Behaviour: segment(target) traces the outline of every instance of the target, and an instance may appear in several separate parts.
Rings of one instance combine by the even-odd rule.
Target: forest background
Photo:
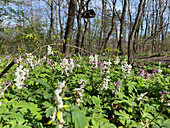
[[[54,50],[65,54],[69,56],[74,53],[85,54],[85,50],[91,53],[104,55],[113,54],[115,50],[113,49],[118,49],[120,55],[128,54],[128,62],[133,64],[133,59],[140,54],[151,54],[155,53],[160,54],[166,52],[170,49],[170,33],[169,29],[170,13],[170,2],[167,0],[0,0],[0,55],[11,54],[15,54],[19,52],[25,52],[30,53],[38,48],[40,50],[38,55],[46,53],[45,49],[41,49],[45,46],[51,44],[55,44]],[[94,10],[96,15],[92,18],[83,18],[82,14],[90,9]]]

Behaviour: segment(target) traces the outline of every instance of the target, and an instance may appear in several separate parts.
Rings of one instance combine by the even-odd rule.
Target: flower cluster
[[[157,69],[155,68],[153,68],[152,74],[154,77],[157,71]]]
[[[104,73],[105,73],[109,74],[110,73],[110,69],[112,62],[111,64],[110,58],[108,62],[106,61],[103,62],[103,67]]]
[[[121,81],[117,82],[115,80],[114,84],[115,90],[112,90],[112,93],[116,93],[115,92],[119,93],[120,92],[121,84],[120,86]]]
[[[22,62],[22,58],[20,54],[16,60],[16,63],[21,63]]]
[[[70,76],[71,72],[72,73],[75,66],[75,65],[72,58],[69,60],[68,60],[65,58],[64,58],[61,64],[62,68],[64,68],[66,76]]]
[[[83,96],[84,89],[82,89],[86,86],[87,82],[86,81],[81,79],[79,85],[80,83],[80,88],[75,88],[76,94],[77,95],[76,98],[76,102],[79,107],[80,103],[84,102],[83,101],[82,99],[84,95]]]
[[[132,67],[129,63],[129,66],[126,61],[122,66],[122,70],[125,74],[126,71],[129,75],[130,73],[130,72],[132,68]]]
[[[149,76],[149,73],[147,72],[143,69],[141,70],[139,75],[143,77],[144,77],[144,75],[146,80]]]
[[[17,82],[15,84],[18,89],[22,89],[23,84],[24,86],[24,81],[26,80],[26,76],[28,75],[29,70],[27,70],[24,68],[23,67],[21,64],[20,66],[16,68],[15,77],[14,81]]]
[[[158,93],[162,96],[159,98],[163,99],[160,101],[164,102],[166,97],[170,92],[168,92],[164,90],[163,90]]]
[[[146,93],[141,93],[137,99],[138,101],[143,100],[144,96],[149,92],[144,92]]]
[[[152,122],[148,119],[147,118],[144,124],[143,122],[141,123],[143,128],[150,128],[150,123]]]
[[[60,93],[62,93],[62,90],[65,86],[65,80],[62,84],[62,82],[58,82],[57,86],[58,84],[58,87],[55,91],[57,103],[58,110],[60,114],[59,124],[59,128],[62,128],[64,123],[65,123],[64,119],[63,118],[63,112],[59,110],[63,108],[63,104],[62,97],[61,98]],[[52,118],[51,116],[53,123],[55,120],[56,116],[56,112],[54,112]]]
[[[102,63],[99,57],[98,62],[98,69],[101,69],[102,67]]]
[[[7,55],[6,58],[6,60],[9,60],[10,59],[10,55]]]
[[[0,87],[0,99],[2,95],[3,97],[4,93],[4,92],[1,86]]]
[[[57,86],[58,84],[58,89],[55,90],[55,93],[57,97],[57,105],[59,109],[63,108],[63,104],[62,97],[60,97],[60,93],[62,92],[62,88],[66,87],[65,86],[65,80],[62,84],[62,82],[58,82]]]
[[[101,89],[102,90],[109,88],[108,87],[108,86],[110,79],[109,80],[110,76],[105,76],[107,77],[103,79],[103,83]]]
[[[120,61],[119,57],[117,55],[114,62],[115,65],[118,65]]]
[[[162,73],[161,66],[161,61],[159,61],[159,66],[158,73],[162,74],[160,73]]]
[[[11,82],[5,81],[4,85],[8,85],[12,83]]]
[[[47,51],[47,55],[54,55],[53,50],[52,52],[52,47],[49,45],[48,44]]]
[[[98,66],[98,55],[90,55],[89,60],[89,61],[92,65],[92,68],[97,68]]]
[[[26,53],[27,58],[26,59],[26,63],[33,69],[35,68],[33,67],[37,64],[36,57],[37,56],[33,56],[32,53],[28,53],[30,54]]]
[[[110,62],[110,58],[108,62],[104,61],[103,64],[103,73],[105,76],[104,80],[103,78],[103,83],[101,89],[102,90],[107,89],[108,88],[108,84],[110,80],[109,78],[111,77],[107,75],[110,73],[110,68],[112,63]]]
[[[1,86],[0,87],[0,99],[4,94],[4,92]],[[4,103],[0,102],[0,106]]]

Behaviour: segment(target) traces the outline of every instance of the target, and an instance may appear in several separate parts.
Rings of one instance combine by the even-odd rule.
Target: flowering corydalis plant
[[[102,63],[99,57],[98,62],[98,69],[101,69],[102,67]]]
[[[60,64],[63,69],[64,69],[66,76],[70,76],[72,73],[75,66],[74,62],[72,58],[69,60],[65,58],[61,61],[63,62]]]
[[[102,90],[106,90],[108,87],[110,79],[109,80],[110,76],[108,75],[110,72],[110,68],[112,63],[110,62],[110,58],[108,62],[106,61],[103,62],[103,68],[102,73],[104,77],[102,83],[101,91]]]
[[[139,75],[142,77],[145,77],[146,80],[149,76],[149,73],[147,72],[143,69],[141,70]]]
[[[119,57],[117,55],[114,62],[115,65],[118,65],[120,61]]]
[[[112,63],[111,62],[109,58],[109,61],[104,61],[103,63],[103,67],[104,73],[105,73],[109,74],[110,72],[110,68]]]
[[[112,90],[112,93],[116,93],[114,92],[119,93],[120,92],[121,84],[120,86],[121,82],[121,81],[118,82],[114,81],[114,84],[115,90]]]
[[[159,94],[161,95],[160,99],[161,97],[161,102],[164,102],[167,96],[170,92],[168,92],[164,90],[160,91]]]
[[[76,100],[77,106],[81,105],[79,104],[83,102],[83,98],[84,94],[83,96],[84,88],[87,84],[87,82],[86,81],[81,79],[79,85],[80,83],[80,88],[76,88],[74,89],[76,92]]]
[[[10,59],[10,55],[7,55],[6,58],[6,60],[9,60]]]
[[[0,99],[4,94],[4,92],[1,86],[0,87]],[[4,103],[0,102],[0,106]]]
[[[22,61],[23,60],[21,55],[20,54],[16,60],[16,63],[21,63]]]
[[[52,47],[49,45],[48,44],[47,51],[47,55],[54,55],[53,50],[52,52]]]
[[[58,82],[58,85],[57,83],[58,87],[55,91],[57,103],[57,105],[59,109],[63,108],[63,104],[62,97],[61,98],[60,93],[62,93],[62,90],[65,86],[65,80],[62,84],[62,82]]]
[[[110,76],[105,76],[107,77],[103,79],[103,81],[102,85],[101,90],[106,90],[108,87],[110,79],[109,80]]]
[[[128,65],[126,61],[122,66],[122,69],[123,73],[126,73],[126,71],[129,75],[131,70],[132,70],[132,66],[130,64]]]
[[[161,66],[161,61],[159,61],[159,66],[158,73],[161,74],[162,73]]]
[[[157,69],[155,68],[153,68],[152,74],[154,77],[157,71]]]
[[[4,94],[4,92],[1,86],[0,87],[0,99]]]
[[[33,70],[34,68],[34,66],[38,64],[36,60],[36,56],[33,56],[32,53],[28,53],[30,54],[26,53],[27,59],[26,57],[26,62]]]
[[[28,74],[29,70],[27,70],[24,68],[23,67],[21,64],[20,66],[16,68],[15,77],[14,82],[15,80],[15,84],[17,88],[18,89],[22,89],[22,88],[24,84],[25,79],[26,81],[26,77]]]
[[[92,66],[92,68],[97,68],[98,66],[98,55],[90,55],[89,60],[89,62]]]
[[[144,99],[144,96],[149,92],[144,92],[146,93],[141,93],[137,99],[139,101]]]
[[[62,90],[65,86],[65,81],[61,82],[59,82],[57,83],[58,87],[55,91],[56,98],[57,104],[57,108],[59,109],[57,109],[59,114],[60,114],[59,124],[59,128],[62,128],[64,123],[65,123],[64,119],[63,118],[63,113],[64,112],[60,111],[63,107],[63,105],[62,96],[60,96],[62,92]],[[53,114],[53,116],[51,116],[52,121],[55,122],[56,116],[56,107],[55,110]]]
[[[12,83],[11,82],[5,81],[4,85],[8,85]]]

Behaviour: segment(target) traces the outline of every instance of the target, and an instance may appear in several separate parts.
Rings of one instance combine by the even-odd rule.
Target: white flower
[[[1,97],[1,96],[5,95],[4,94],[2,87],[0,85],[0,99]]]
[[[0,101],[0,106],[3,105],[2,101],[1,103]]]
[[[79,91],[83,88],[76,88],[73,90],[78,91]]]
[[[93,55],[90,55],[89,60],[89,62],[93,62],[94,58]]]
[[[58,82],[58,89],[55,90],[55,93],[57,97],[57,105],[59,109],[63,108],[63,104],[62,97],[61,98],[60,93],[62,93],[62,88],[66,87],[65,86],[65,81],[61,82]]]
[[[28,53],[30,54],[26,53],[27,57],[27,58],[31,58],[32,57],[32,53]]]
[[[83,88],[87,85],[87,81],[85,80],[83,80],[81,79],[79,84],[81,85],[81,88]]]
[[[144,92],[146,93],[141,93],[140,95],[137,99],[138,101],[143,99],[144,97],[148,92]]]
[[[104,78],[103,81],[102,87],[101,90],[107,89],[108,88],[108,84],[110,80],[109,78],[108,80],[109,76],[108,78]]]
[[[158,73],[160,73],[161,75],[162,71],[161,69],[160,69],[158,69]]]
[[[81,67],[78,63],[76,66],[80,68]]]
[[[44,56],[43,59],[46,60],[46,56]]]
[[[72,58],[70,60],[70,64],[66,58],[64,58],[61,64],[62,68],[64,68],[66,76],[69,76],[72,72],[75,66],[74,62]]]
[[[47,55],[54,55],[53,50],[52,52],[52,48],[49,44],[47,48],[48,52],[47,50]]]
[[[65,81],[61,82],[57,82],[59,83],[57,84],[59,89],[61,89],[65,87]]]
[[[59,109],[63,108],[63,104],[62,97],[58,97],[57,100],[57,104]]]
[[[82,100],[84,95],[83,96],[84,89],[83,89],[86,85],[87,84],[86,80],[82,80],[81,78],[79,85],[80,83],[80,88],[76,88],[74,89],[76,92],[77,97],[76,98],[76,102],[79,107],[80,103],[81,103],[84,101]]]
[[[78,97],[76,100],[78,106],[81,104],[79,103],[83,103],[83,100],[80,100]]]
[[[54,65],[57,66],[57,62],[54,62]]]
[[[65,58],[64,58],[61,64],[64,68],[68,63],[68,60]]]
[[[125,62],[122,66],[122,71],[125,72],[129,73],[129,75],[132,68],[132,66],[127,64],[127,62]]]
[[[26,78],[25,76],[28,75],[28,70],[27,70],[24,68],[23,67],[21,64],[20,66],[16,68],[15,77],[14,81],[17,82],[15,84],[18,89],[22,89],[22,87],[24,84],[24,82]]]
[[[90,63],[92,64],[93,68],[97,68],[98,66],[98,55],[92,56],[94,55],[90,55],[89,60]]]
[[[63,117],[63,113],[64,112],[60,111],[60,118],[58,128],[62,128],[64,123],[67,121],[64,121]]]

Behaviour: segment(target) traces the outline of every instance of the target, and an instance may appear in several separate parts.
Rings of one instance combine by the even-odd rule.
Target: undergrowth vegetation
[[[74,55],[70,58],[66,58],[61,55],[54,55],[49,46],[48,56],[36,57],[31,54],[21,55],[17,56],[16,62],[0,80],[0,127],[7,128],[56,128],[54,127],[63,128],[133,128],[168,128],[170,125],[170,108],[169,110],[170,102],[170,76],[169,78],[170,69],[169,65],[162,62],[157,62],[154,64],[148,65],[141,67],[136,67],[132,68],[132,66],[127,64],[127,60],[126,56],[110,58],[106,59],[96,55],[92,55],[85,57],[78,55]],[[13,60],[14,56],[2,56],[0,60],[0,71],[2,72],[9,63]]]

